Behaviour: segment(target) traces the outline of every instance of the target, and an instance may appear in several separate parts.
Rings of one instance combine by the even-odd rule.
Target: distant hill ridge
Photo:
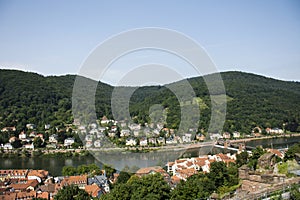
[[[221,75],[225,86],[227,98],[227,111],[226,120],[223,131],[239,131],[247,133],[257,126],[264,127],[276,127],[283,128],[283,123],[285,129],[291,131],[300,131],[299,125],[300,119],[300,82],[294,82],[282,81],[258,75],[247,73],[246,72],[222,72]],[[63,128],[65,124],[69,124],[73,122],[72,110],[72,102],[71,100],[75,75],[53,76],[49,76],[45,77],[35,73],[12,70],[0,70],[0,128],[11,126],[16,126],[18,132],[23,130],[26,124],[31,123],[36,124],[38,130],[43,130],[45,124],[51,124],[52,127],[58,127]],[[135,121],[141,123],[149,122],[149,108],[155,104],[161,104],[168,111],[166,126],[170,128],[177,128],[180,121],[180,105],[175,96],[170,90],[163,86],[146,86],[138,88],[131,97],[130,108],[130,112]],[[193,88],[200,102],[201,117],[200,122],[200,129],[207,130],[210,119],[210,111],[211,103],[209,93],[202,76],[187,79]],[[99,118],[103,116],[112,117],[111,110],[111,95],[114,87],[104,83],[99,82],[96,94],[96,111]],[[180,85],[180,81],[171,84]]]

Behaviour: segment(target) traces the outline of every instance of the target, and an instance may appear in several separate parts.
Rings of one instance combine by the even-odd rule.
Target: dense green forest
[[[300,131],[299,123],[300,121],[300,83],[281,81],[253,74],[238,72],[225,72],[221,74],[226,90],[227,106],[226,121],[223,130],[232,132],[237,131],[244,133],[249,133],[254,127],[259,126],[263,128],[272,127],[284,128],[289,131]],[[30,123],[35,124],[38,131],[44,131],[44,124],[50,124],[52,128],[64,128],[65,124],[69,124],[73,123],[72,107],[72,95],[74,82],[76,78],[76,75],[56,76],[51,76],[45,77],[39,74],[12,70],[0,70],[0,128],[10,126],[14,126],[20,131],[26,129],[26,124]],[[182,108],[187,109],[191,112],[194,112],[192,108],[193,102],[179,102],[177,98],[169,88],[174,87],[179,88],[184,84],[180,81],[164,86],[149,86],[137,88],[122,87],[117,89],[122,89],[125,95],[130,91],[135,90],[130,99],[130,112],[131,116],[136,122],[143,123],[148,122],[157,116],[150,118],[148,110],[157,104],[161,105],[166,114],[166,127],[173,128],[178,128]],[[211,101],[211,95],[219,95],[217,91],[209,92],[203,77],[188,78],[189,83],[193,88],[197,97],[194,100],[198,102],[200,110],[201,116],[199,120],[199,129],[207,130],[210,121],[211,111],[211,105],[216,102]],[[112,86],[99,82],[97,87],[95,100],[97,117],[107,116],[108,118],[112,118],[111,105],[111,96],[115,88]],[[119,92],[118,100],[122,103],[123,96]],[[208,79],[214,75],[209,75],[204,78]],[[86,79],[88,82],[93,83],[93,80]],[[118,110],[121,114],[126,111]]]

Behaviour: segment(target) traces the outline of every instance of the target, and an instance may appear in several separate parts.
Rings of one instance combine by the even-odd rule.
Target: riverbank
[[[16,150],[12,150],[0,153],[0,158],[12,158],[25,157],[29,158],[34,157],[54,157],[59,158],[78,157],[82,157],[90,155],[89,151],[81,149],[77,149],[57,150],[43,150],[39,149],[35,150],[22,150],[18,149]]]
[[[22,149],[8,150],[6,151],[2,150],[0,154],[0,158],[28,157],[70,157],[85,156],[90,154],[90,152],[116,152],[123,153],[121,152],[143,153],[154,152],[179,151],[193,149],[216,145],[214,141],[209,141],[207,142],[202,142],[183,144],[166,145],[162,146],[154,147],[130,147],[122,148],[118,147],[108,148],[101,148],[79,149],[42,149],[28,150]],[[289,138],[293,138],[300,137],[300,133],[289,134],[272,136],[268,136],[253,138],[246,138],[240,139],[230,140],[230,143],[247,143],[257,141],[261,141],[271,139]]]
[[[294,133],[290,134],[279,135],[271,136],[265,136],[261,137],[247,138],[237,139],[229,140],[231,144],[232,143],[243,143],[257,140],[272,139],[280,138],[284,138],[299,137],[300,135],[300,133]]]

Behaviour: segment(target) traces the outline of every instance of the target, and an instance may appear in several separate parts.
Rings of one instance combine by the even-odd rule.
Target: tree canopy
[[[102,200],[112,200],[116,199],[131,200],[139,200],[146,199],[148,200],[153,199],[162,200],[169,199],[170,195],[170,187],[160,174],[152,174],[154,175],[149,175],[141,177],[133,176],[125,183],[121,184],[117,184],[110,193],[102,196],[101,197]]]
[[[58,192],[54,197],[54,200],[90,200],[91,198],[89,194],[83,190],[79,189],[78,186],[71,185],[69,186],[65,186],[61,189]]]
[[[211,170],[209,174],[199,173],[192,176],[188,177],[186,181],[182,181],[172,190],[164,178],[159,173],[151,174],[140,177],[134,175],[130,177],[127,181],[123,181],[115,184],[113,188],[110,193],[100,197],[103,200],[122,199],[126,200],[145,199],[160,199],[183,200],[206,199],[211,195],[214,191],[220,194],[231,192],[233,186],[239,185],[238,173],[238,169],[236,165],[230,165],[227,167],[225,163],[221,162],[213,162],[211,165]]]
[[[226,119],[224,127],[224,131],[239,131],[243,133],[249,133],[254,127],[258,126],[263,128],[270,127],[284,128],[285,130],[294,132],[299,130],[300,114],[300,83],[281,81],[252,74],[239,72],[225,72],[221,74],[226,89],[227,107]],[[55,132],[55,128],[63,129],[65,125],[73,123],[72,106],[72,96],[74,81],[77,76],[72,75],[60,76],[53,76],[45,77],[38,74],[13,70],[0,70],[0,128],[11,126],[15,126],[18,133],[26,128],[26,124],[31,123],[36,125],[36,129],[40,131],[45,131],[45,124],[51,124],[50,132]],[[128,94],[130,90],[136,89],[130,99],[130,104],[129,109],[131,116],[137,122],[143,124],[153,119],[158,120],[160,115],[159,112],[153,112],[150,118],[149,111],[153,106],[158,104],[162,106],[166,115],[166,122],[165,126],[169,128],[178,128],[181,118],[181,110],[186,109],[191,113],[195,112],[191,107],[196,101],[199,105],[201,116],[199,123],[199,129],[207,130],[209,125],[211,113],[210,107],[218,102],[211,102],[211,95],[217,96],[221,94],[216,87],[214,91],[209,91],[204,80],[213,79],[213,75],[206,75],[208,76],[192,78],[187,80],[190,84],[195,92],[196,98],[190,101],[179,102],[176,95],[169,88],[181,88],[183,83],[182,81],[163,86],[146,86],[138,88],[123,87],[122,89],[124,94]],[[98,118],[105,116],[112,119],[111,104],[111,99],[112,93],[115,87],[99,82],[97,87],[95,99],[96,109],[96,113]],[[8,133],[9,135],[1,134],[0,143],[5,143],[13,133]],[[125,95],[121,95],[116,98],[118,102],[123,103]],[[82,78],[89,84],[98,83],[91,80]],[[125,113],[125,108],[121,108],[118,113]],[[81,89],[85,91],[88,87]],[[187,122],[192,121],[190,118]],[[88,105],[83,105],[92,108]]]

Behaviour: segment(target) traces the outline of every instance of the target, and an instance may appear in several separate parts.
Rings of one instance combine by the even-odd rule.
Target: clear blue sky
[[[37,72],[46,75],[77,74],[82,63],[93,49],[100,43],[109,37],[120,32],[135,28],[150,27],[161,27],[176,30],[189,36],[203,46],[214,61],[219,71],[227,71],[234,70],[250,72],[284,80],[293,80],[300,81],[300,1],[269,0],[259,1],[214,1],[210,0],[206,1],[197,0],[193,1],[163,1],[159,0],[144,1],[140,0],[134,1],[66,1],[31,1],[0,0],[0,68],[11,68]],[[192,72],[187,76],[193,76]],[[114,82],[107,79],[106,82]]]

